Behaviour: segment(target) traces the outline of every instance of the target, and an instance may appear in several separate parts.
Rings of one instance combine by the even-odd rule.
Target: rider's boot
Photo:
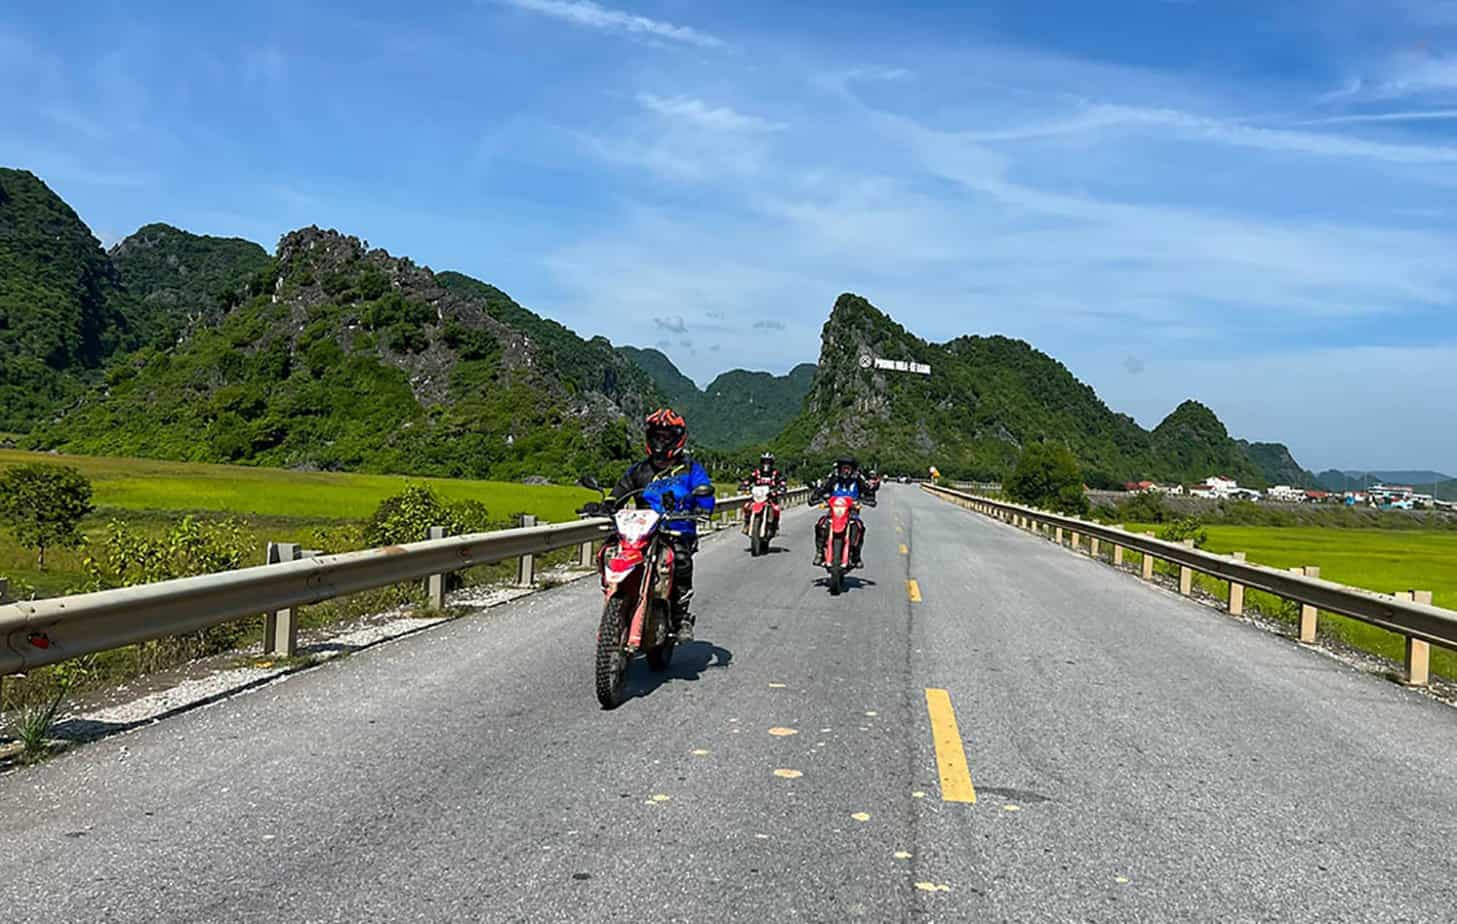
[[[673,618],[677,643],[681,645],[692,643],[694,639],[694,618],[691,612],[684,610],[678,610],[675,606]]]
[[[694,642],[694,618],[690,610],[690,605],[693,593],[691,587],[685,590],[680,587],[676,589],[672,603],[672,623],[678,644],[688,644]]]

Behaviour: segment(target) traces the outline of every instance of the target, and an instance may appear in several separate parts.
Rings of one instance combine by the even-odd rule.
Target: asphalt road
[[[891,486],[870,513],[865,569],[846,596],[831,598],[809,565],[811,513],[790,513],[778,553],[753,561],[737,534],[706,543],[699,562],[699,643],[680,651],[665,679],[634,668],[634,699],[611,713],[597,708],[589,673],[598,598],[592,582],[578,582],[343,659],[0,779],[0,917],[7,921],[1167,921],[1440,921],[1457,913],[1457,711],[906,487]],[[976,802],[945,801],[968,788],[952,766],[943,787],[936,740],[948,755],[960,739]],[[946,690],[959,732],[931,723],[926,690]]]

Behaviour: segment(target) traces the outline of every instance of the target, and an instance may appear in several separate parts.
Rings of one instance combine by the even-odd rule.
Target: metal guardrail
[[[1233,615],[1242,614],[1245,588],[1257,589],[1301,604],[1298,639],[1306,644],[1315,642],[1318,612],[1323,610],[1383,628],[1406,637],[1406,680],[1413,685],[1425,685],[1429,678],[1429,643],[1457,650],[1457,612],[1430,605],[1430,594],[1414,591],[1392,596],[1320,579],[1317,569],[1282,570],[1247,562],[1242,555],[1222,555],[1196,550],[1192,545],[1170,542],[1119,528],[937,486],[923,485],[923,490],[980,513],[1036,533],[1048,532],[1061,545],[1066,536],[1075,550],[1081,551],[1081,538],[1088,538],[1090,555],[1099,556],[1101,542],[1111,545],[1113,563],[1121,566],[1124,549],[1144,555],[1142,576],[1151,579],[1155,559],[1179,566],[1179,591],[1186,595],[1192,593],[1192,574],[1199,573],[1230,583],[1227,610]]]
[[[517,558],[525,560],[526,583],[532,582],[534,555],[599,541],[610,525],[605,516],[570,522],[427,540],[405,545],[306,557],[297,548],[276,544],[269,554],[278,563],[99,592],[0,605],[0,677],[94,653],[193,631],[258,614],[269,614],[267,646],[291,654],[296,633],[290,617],[296,607],[394,584],[428,579],[432,604],[443,604],[444,575],[470,567]],[[746,495],[719,499],[715,509],[724,519],[750,502]],[[807,487],[788,491],[785,503],[795,504],[808,497]]]

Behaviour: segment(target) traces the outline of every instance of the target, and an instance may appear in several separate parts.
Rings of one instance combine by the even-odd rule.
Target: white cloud
[[[1389,123],[1457,120],[1457,108],[1436,110],[1398,111],[1354,114],[1309,120],[1300,123],[1307,125],[1322,125],[1368,123]]]
[[[635,36],[669,40],[706,48],[723,48],[726,43],[717,37],[690,27],[678,25],[599,5],[591,0],[498,0],[506,5],[525,11],[547,16],[578,26],[608,32],[619,32]]]
[[[986,143],[1033,140],[1064,135],[1077,135],[1115,129],[1138,130],[1165,130],[1172,135],[1226,145],[1271,151],[1327,157],[1359,158],[1405,164],[1457,163],[1457,146],[1393,144],[1340,135],[1258,127],[1235,121],[1198,115],[1167,108],[1152,108],[1100,103],[1085,106],[1073,116],[1014,128],[999,128],[988,131],[965,133],[967,140]],[[1361,121],[1357,117],[1322,121]],[[1450,112],[1447,117],[1457,118],[1457,112]]]
[[[725,106],[713,107],[698,99],[681,96],[669,98],[647,93],[640,93],[637,97],[639,104],[649,111],[669,119],[685,122],[709,129],[736,132],[770,132],[782,130],[785,126],[756,116],[743,114]]]

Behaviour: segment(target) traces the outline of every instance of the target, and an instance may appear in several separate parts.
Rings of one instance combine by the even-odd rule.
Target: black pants
[[[689,612],[691,602],[693,595],[693,559],[698,547],[697,537],[684,537],[674,538],[673,545],[675,556],[672,607],[675,622],[684,621],[692,623],[693,619]]]
[[[852,561],[859,562],[865,534],[865,528],[862,521],[857,517],[851,517],[848,528],[850,536]],[[822,555],[829,538],[831,527],[831,518],[827,515],[819,520],[816,526],[816,556]]]

